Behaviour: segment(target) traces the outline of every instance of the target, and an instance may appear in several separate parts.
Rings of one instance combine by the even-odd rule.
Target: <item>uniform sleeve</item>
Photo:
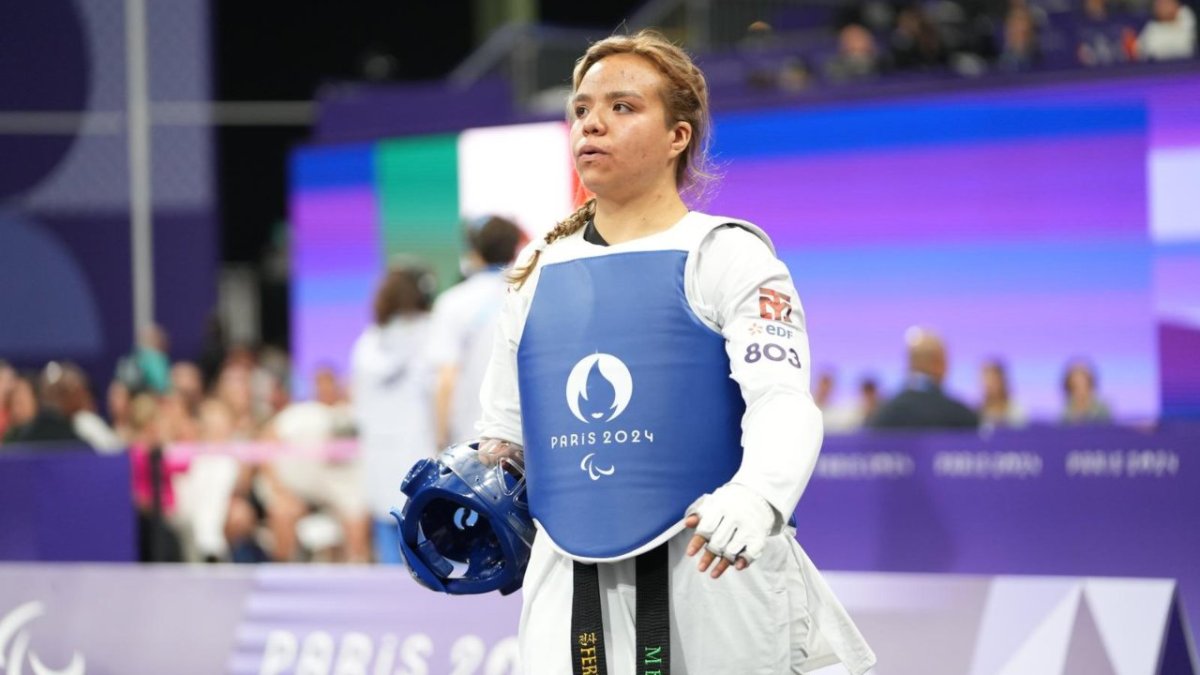
[[[714,231],[702,244],[696,256],[693,290],[698,311],[724,335],[733,379],[738,383],[747,408],[742,423],[743,463],[731,481],[750,488],[769,502],[786,521],[791,515],[815,467],[823,437],[822,417],[809,391],[810,356],[805,317],[788,270],[761,239],[745,229],[731,226]]]
[[[517,375],[516,356],[528,304],[537,275],[536,271],[521,289],[510,287],[506,294],[495,332],[492,352],[481,385],[480,395],[482,414],[476,428],[481,438],[495,438],[524,446]],[[528,259],[530,248],[518,256],[518,266]]]

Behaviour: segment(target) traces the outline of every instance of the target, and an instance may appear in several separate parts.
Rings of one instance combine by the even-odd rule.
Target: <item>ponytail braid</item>
[[[518,269],[514,269],[509,275],[508,280],[517,288],[521,288],[536,267],[542,250],[548,245],[559,239],[566,237],[578,231],[594,218],[596,211],[596,200],[593,196],[571,215],[559,223],[545,235],[544,240],[535,247],[533,255],[527,264]]]

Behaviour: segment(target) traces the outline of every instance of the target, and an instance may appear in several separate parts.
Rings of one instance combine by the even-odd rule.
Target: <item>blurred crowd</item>
[[[979,394],[973,402],[959,400],[943,388],[949,369],[948,350],[942,338],[929,328],[913,327],[906,334],[907,361],[903,384],[889,397],[884,396],[875,377],[865,376],[860,379],[851,403],[834,403],[837,383],[833,370],[822,370],[813,384],[813,398],[822,411],[826,433],[840,434],[867,429],[971,429],[1023,428],[1031,424],[1029,413],[1015,396],[1010,385],[1007,363],[1001,358],[986,359],[979,367]],[[1064,366],[1061,381],[1062,407],[1055,422],[1062,425],[1110,424],[1113,418],[1109,406],[1099,391],[1097,369],[1088,359],[1072,357]]]
[[[429,267],[416,260],[400,260],[385,273],[371,302],[372,321],[352,348],[350,372],[342,373],[326,364],[312,373],[311,400],[296,400],[290,355],[275,347],[252,348],[228,344],[216,328],[198,360],[171,360],[167,335],[156,325],[141,331],[136,348],[116,364],[101,407],[87,373],[73,362],[53,361],[34,372],[20,372],[0,360],[0,451],[15,447],[50,452],[87,446],[102,454],[129,453],[132,501],[139,518],[139,556],[146,561],[278,561],[399,562],[395,524],[388,510],[404,503],[398,487],[411,465],[452,441],[470,439],[479,413],[478,390],[492,342],[491,328],[507,286],[503,272],[525,240],[519,226],[500,218],[484,218],[467,225],[468,252],[460,263],[465,279],[434,300],[438,284]]]
[[[273,347],[255,349],[227,344],[216,330],[198,361],[170,360],[167,336],[155,326],[144,330],[134,351],[120,360],[107,387],[103,416],[86,373],[73,363],[53,361],[34,373],[21,373],[0,361],[0,438],[5,446],[51,450],[89,446],[99,454],[129,453],[132,500],[138,514],[140,557],[147,561],[291,561],[400,562],[396,529],[389,510],[404,503],[398,487],[411,465],[450,443],[472,439],[479,414],[478,394],[494,338],[494,328],[507,286],[505,271],[524,241],[520,228],[495,216],[468,225],[469,252],[462,260],[463,280],[434,299],[437,283],[428,267],[417,261],[400,261],[385,273],[371,302],[373,320],[353,346],[348,374],[323,365],[312,372],[312,400],[294,400],[289,354]],[[864,428],[937,428],[1020,427],[1029,419],[1011,393],[1003,361],[983,364],[980,396],[972,405],[955,400],[941,388],[949,366],[946,346],[932,330],[914,327],[907,335],[908,362],[903,388],[886,397],[874,379],[862,379],[853,405],[832,405],[836,383],[832,372],[820,373],[813,383],[813,396],[824,413],[827,433],[842,433]],[[1111,416],[1097,389],[1097,373],[1086,361],[1071,361],[1064,371],[1062,424],[1106,423]]]
[[[1186,59],[1197,56],[1197,26],[1195,10],[1184,0],[931,0],[898,2],[876,0],[835,5],[813,3],[775,16],[773,22],[755,21],[739,50],[751,86],[797,92],[817,82],[842,83],[909,74],[921,76],[974,76],[995,72],[1102,67],[1124,63]]]

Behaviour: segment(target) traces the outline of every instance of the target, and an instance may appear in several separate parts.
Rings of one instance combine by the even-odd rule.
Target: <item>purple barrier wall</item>
[[[84,561],[131,562],[136,559],[136,527],[130,487],[130,468],[127,456],[99,456],[87,447],[33,447],[7,446],[0,448],[0,561]]]
[[[987,574],[1045,574],[1165,577],[1179,579],[1182,598],[1194,623],[1200,616],[1200,530],[1193,522],[1200,509],[1200,426],[1179,426],[1150,433],[1114,427],[1012,431],[990,434],[867,434],[826,438],[817,470],[796,511],[799,539],[821,569]]]
[[[54,566],[0,565],[0,656],[10,672],[50,672],[83,675],[307,675],[402,674],[515,675],[521,671],[516,636],[521,596],[444,596],[417,586],[402,569],[355,566]],[[1182,634],[1174,583],[1168,580],[1052,577],[975,577],[850,573],[830,573],[827,578],[878,655],[878,672],[890,675],[994,675],[998,673],[1118,675],[1195,675],[1194,655]],[[833,665],[817,675],[846,672]]]

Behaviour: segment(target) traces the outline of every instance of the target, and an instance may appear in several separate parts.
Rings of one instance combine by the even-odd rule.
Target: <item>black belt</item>
[[[636,558],[636,619],[637,633],[635,657],[637,661],[635,672],[639,675],[670,675],[670,606],[668,544],[664,543],[657,548]],[[575,562],[572,622],[572,667],[574,675],[608,675],[603,634],[601,600],[598,579],[597,566]]]

